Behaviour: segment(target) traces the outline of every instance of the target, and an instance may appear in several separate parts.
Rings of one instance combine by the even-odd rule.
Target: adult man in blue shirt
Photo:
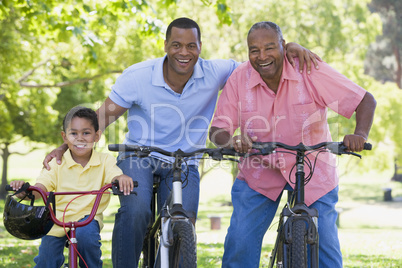
[[[165,48],[166,56],[136,64],[126,69],[113,86],[109,96],[98,110],[99,124],[102,131],[128,110],[128,131],[124,143],[157,146],[168,151],[182,150],[189,151],[205,147],[209,124],[213,114],[219,90],[223,87],[231,73],[240,64],[232,60],[205,60],[199,57],[202,47],[200,30],[197,23],[187,18],[178,18],[169,25],[166,33]],[[171,186],[171,172],[166,163],[170,159],[156,154],[145,158],[127,157],[121,153],[118,158],[118,164],[123,172],[138,182],[137,195],[123,196],[119,197],[121,207],[116,215],[112,244],[112,255],[113,267],[137,267],[143,241],[151,214],[149,209],[152,195],[154,173],[161,177],[159,202],[163,203]],[[187,162],[188,184],[183,190],[183,208],[197,215],[199,195],[199,176],[197,159]],[[311,53],[295,43],[286,49],[292,48],[294,56],[299,55],[311,65],[310,59],[317,64]],[[50,153],[44,160],[45,167],[52,157],[58,158],[59,152],[63,150],[63,146]],[[292,56],[288,56],[292,62]]]

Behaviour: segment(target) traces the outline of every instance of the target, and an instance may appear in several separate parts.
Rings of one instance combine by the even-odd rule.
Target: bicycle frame
[[[191,214],[183,208],[182,190],[183,184],[181,177],[182,173],[182,165],[184,161],[189,155],[179,150],[175,152],[168,152],[156,147],[120,145],[109,145],[109,150],[114,151],[134,151],[138,157],[146,157],[151,152],[155,151],[175,158],[172,164],[173,179],[172,182],[172,188],[168,197],[161,209],[159,214],[156,217],[156,190],[159,186],[159,182],[154,183],[154,188],[153,197],[151,203],[152,216],[144,242],[143,257],[145,261],[144,267],[154,267],[167,268],[171,267],[172,263],[177,264],[179,260],[173,260],[179,252],[172,252],[172,247],[174,243],[174,225],[178,222],[183,222],[191,228],[192,242],[191,247],[194,247],[194,254],[195,256],[194,265],[196,265],[196,248],[195,243],[196,239],[195,228],[190,219]],[[155,241],[159,239],[159,244]]]
[[[169,252],[170,248],[173,244],[173,239],[172,222],[179,221],[183,221],[192,227],[195,242],[195,227],[189,219],[191,215],[182,208],[183,201],[182,198],[182,193],[181,166],[183,159],[176,158],[173,164],[173,176],[172,189],[159,214],[151,219],[152,226],[149,230],[145,238],[148,242],[148,256],[143,256],[148,258],[149,267],[154,267],[156,262],[156,267],[165,268],[169,268],[170,262],[171,264]],[[151,205],[152,207],[153,215],[155,215],[156,207],[156,189],[154,189],[154,197]],[[155,247],[155,243],[154,239],[159,235],[160,241],[159,246],[156,253]],[[155,188],[159,186],[159,182],[154,183]]]
[[[307,146],[301,143],[296,146],[290,146],[282,143],[266,142],[253,142],[253,148],[260,151],[257,153],[252,153],[249,155],[268,155],[275,152],[276,148],[280,148],[296,152],[296,161],[295,186],[292,197],[288,196],[288,202],[282,211],[278,228],[278,233],[274,248],[270,260],[269,267],[274,267],[277,258],[277,268],[300,267],[307,267],[307,245],[310,245],[310,268],[318,268],[319,262],[318,211],[314,208],[308,208],[305,203],[304,194],[305,178],[304,165],[307,152],[312,151],[324,151],[333,153],[338,155],[345,154],[349,154],[360,157],[360,155],[348,151],[345,145],[339,142],[324,142],[311,146]],[[293,247],[297,242],[297,251],[302,254],[295,257],[292,256]],[[365,143],[364,150],[371,150],[371,144]],[[298,230],[302,230],[303,234],[297,233],[293,229]],[[293,263],[293,258],[296,260],[297,264]]]
[[[310,246],[311,268],[318,268],[318,258],[319,260],[318,252],[319,248],[318,233],[318,211],[314,208],[312,209],[307,207],[304,200],[304,182],[305,178],[304,165],[304,161],[305,153],[297,152],[296,159],[295,190],[294,188],[295,198],[292,200],[290,193],[288,191],[288,203],[283,209],[280,216],[281,217],[280,224],[278,227],[278,237],[276,243],[277,245],[279,243],[279,239],[282,234],[285,243],[282,243],[281,248],[282,252],[289,252],[289,248],[292,242],[292,230],[293,222],[297,220],[307,222],[307,242]],[[282,263],[282,268],[287,268],[289,261],[287,254],[280,254],[284,258],[278,259],[278,263]],[[275,248],[270,260],[269,267],[274,267],[276,253]]]

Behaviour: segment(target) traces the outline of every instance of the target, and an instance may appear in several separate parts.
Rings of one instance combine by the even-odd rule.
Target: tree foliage
[[[60,143],[60,123],[66,111],[79,104],[93,104],[94,109],[108,95],[109,88],[119,73],[127,67],[137,62],[163,55],[163,35],[162,28],[166,26],[158,17],[157,10],[176,5],[178,1],[159,1],[149,2],[138,0],[70,0],[66,1],[52,0],[25,1],[21,0],[0,1],[0,22],[2,31],[0,33],[0,122],[2,127],[0,131],[0,150],[3,160],[3,169],[2,184],[7,183],[7,162],[9,155],[13,153],[8,147],[23,137],[31,141],[53,144]],[[228,23],[225,11],[225,0],[211,2],[205,1],[204,5],[212,5],[222,21]],[[110,128],[107,132],[113,134],[113,139],[121,142],[123,129]],[[5,194],[2,189],[0,195]]]
[[[281,27],[287,42],[294,41],[316,52],[326,61],[357,83],[385,101],[388,105],[379,107],[377,114],[389,116],[387,120],[376,117],[376,122],[391,124],[401,114],[393,106],[400,105],[399,98],[391,99],[380,91],[384,87],[363,73],[363,63],[368,47],[381,32],[381,21],[377,13],[371,13],[367,6],[369,0],[285,0],[281,1],[267,0],[244,1],[240,0],[96,0],[2,0],[0,4],[0,115],[0,144],[4,159],[9,146],[22,137],[32,141],[56,144],[60,142],[60,123],[63,116],[71,107],[80,104],[92,104],[95,110],[109,93],[109,88],[122,70],[137,62],[163,55],[164,30],[172,19],[185,16],[192,18],[200,24],[203,44],[201,57],[209,59],[216,58],[231,58],[241,61],[247,60],[246,34],[252,24],[258,21],[271,20]],[[375,143],[386,139],[393,144],[400,144],[395,133],[386,133],[374,124],[371,138]],[[117,142],[121,142],[123,138],[121,134],[126,126],[120,123],[109,129],[106,136]],[[334,123],[341,134],[350,131],[355,126],[349,121],[336,118]],[[2,184],[6,180],[3,169]],[[393,92],[391,84],[386,87]]]

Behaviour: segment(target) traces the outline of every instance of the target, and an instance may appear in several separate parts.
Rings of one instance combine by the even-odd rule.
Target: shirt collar
[[[164,79],[163,74],[163,64],[167,56],[166,54],[164,57],[158,58],[156,64],[155,62],[154,68],[152,74],[152,85],[155,86],[159,86],[166,87],[167,85]],[[201,66],[200,62],[204,60],[200,58],[198,58],[197,62],[194,67],[194,71],[192,75],[189,80],[189,82],[193,80],[193,79],[202,78],[204,77],[204,73],[201,67]]]
[[[92,154],[90,159],[85,168],[87,168],[91,166],[97,166],[101,164],[100,158],[98,153],[93,150],[92,149]],[[81,165],[74,161],[71,155],[71,151],[68,149],[63,155],[66,162],[67,169],[68,168],[70,168],[76,165]]]
[[[284,56],[283,69],[281,79],[281,81],[286,80],[298,80],[297,75],[297,73],[293,66],[289,63],[286,56]],[[266,85],[264,81],[261,77],[259,73],[254,69],[249,61],[248,60],[249,69],[251,69],[250,72],[250,88],[252,88],[260,84],[265,85]]]

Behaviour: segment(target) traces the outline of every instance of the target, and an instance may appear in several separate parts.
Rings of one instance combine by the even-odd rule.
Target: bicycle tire
[[[157,262],[156,257],[157,257],[157,253],[159,246],[159,236],[158,236],[154,238],[145,237],[142,251],[138,265],[138,267],[143,268],[152,268],[154,267],[154,263]],[[152,241],[149,240],[152,239]]]
[[[191,222],[178,221],[173,224],[173,244],[169,251],[169,268],[177,268],[181,267],[190,268],[197,268],[196,242],[194,238],[194,230]]]
[[[307,266],[307,246],[306,229],[306,225],[305,221],[301,220],[294,220],[292,226],[293,224],[292,233],[293,240],[290,247],[290,268],[306,268]]]

